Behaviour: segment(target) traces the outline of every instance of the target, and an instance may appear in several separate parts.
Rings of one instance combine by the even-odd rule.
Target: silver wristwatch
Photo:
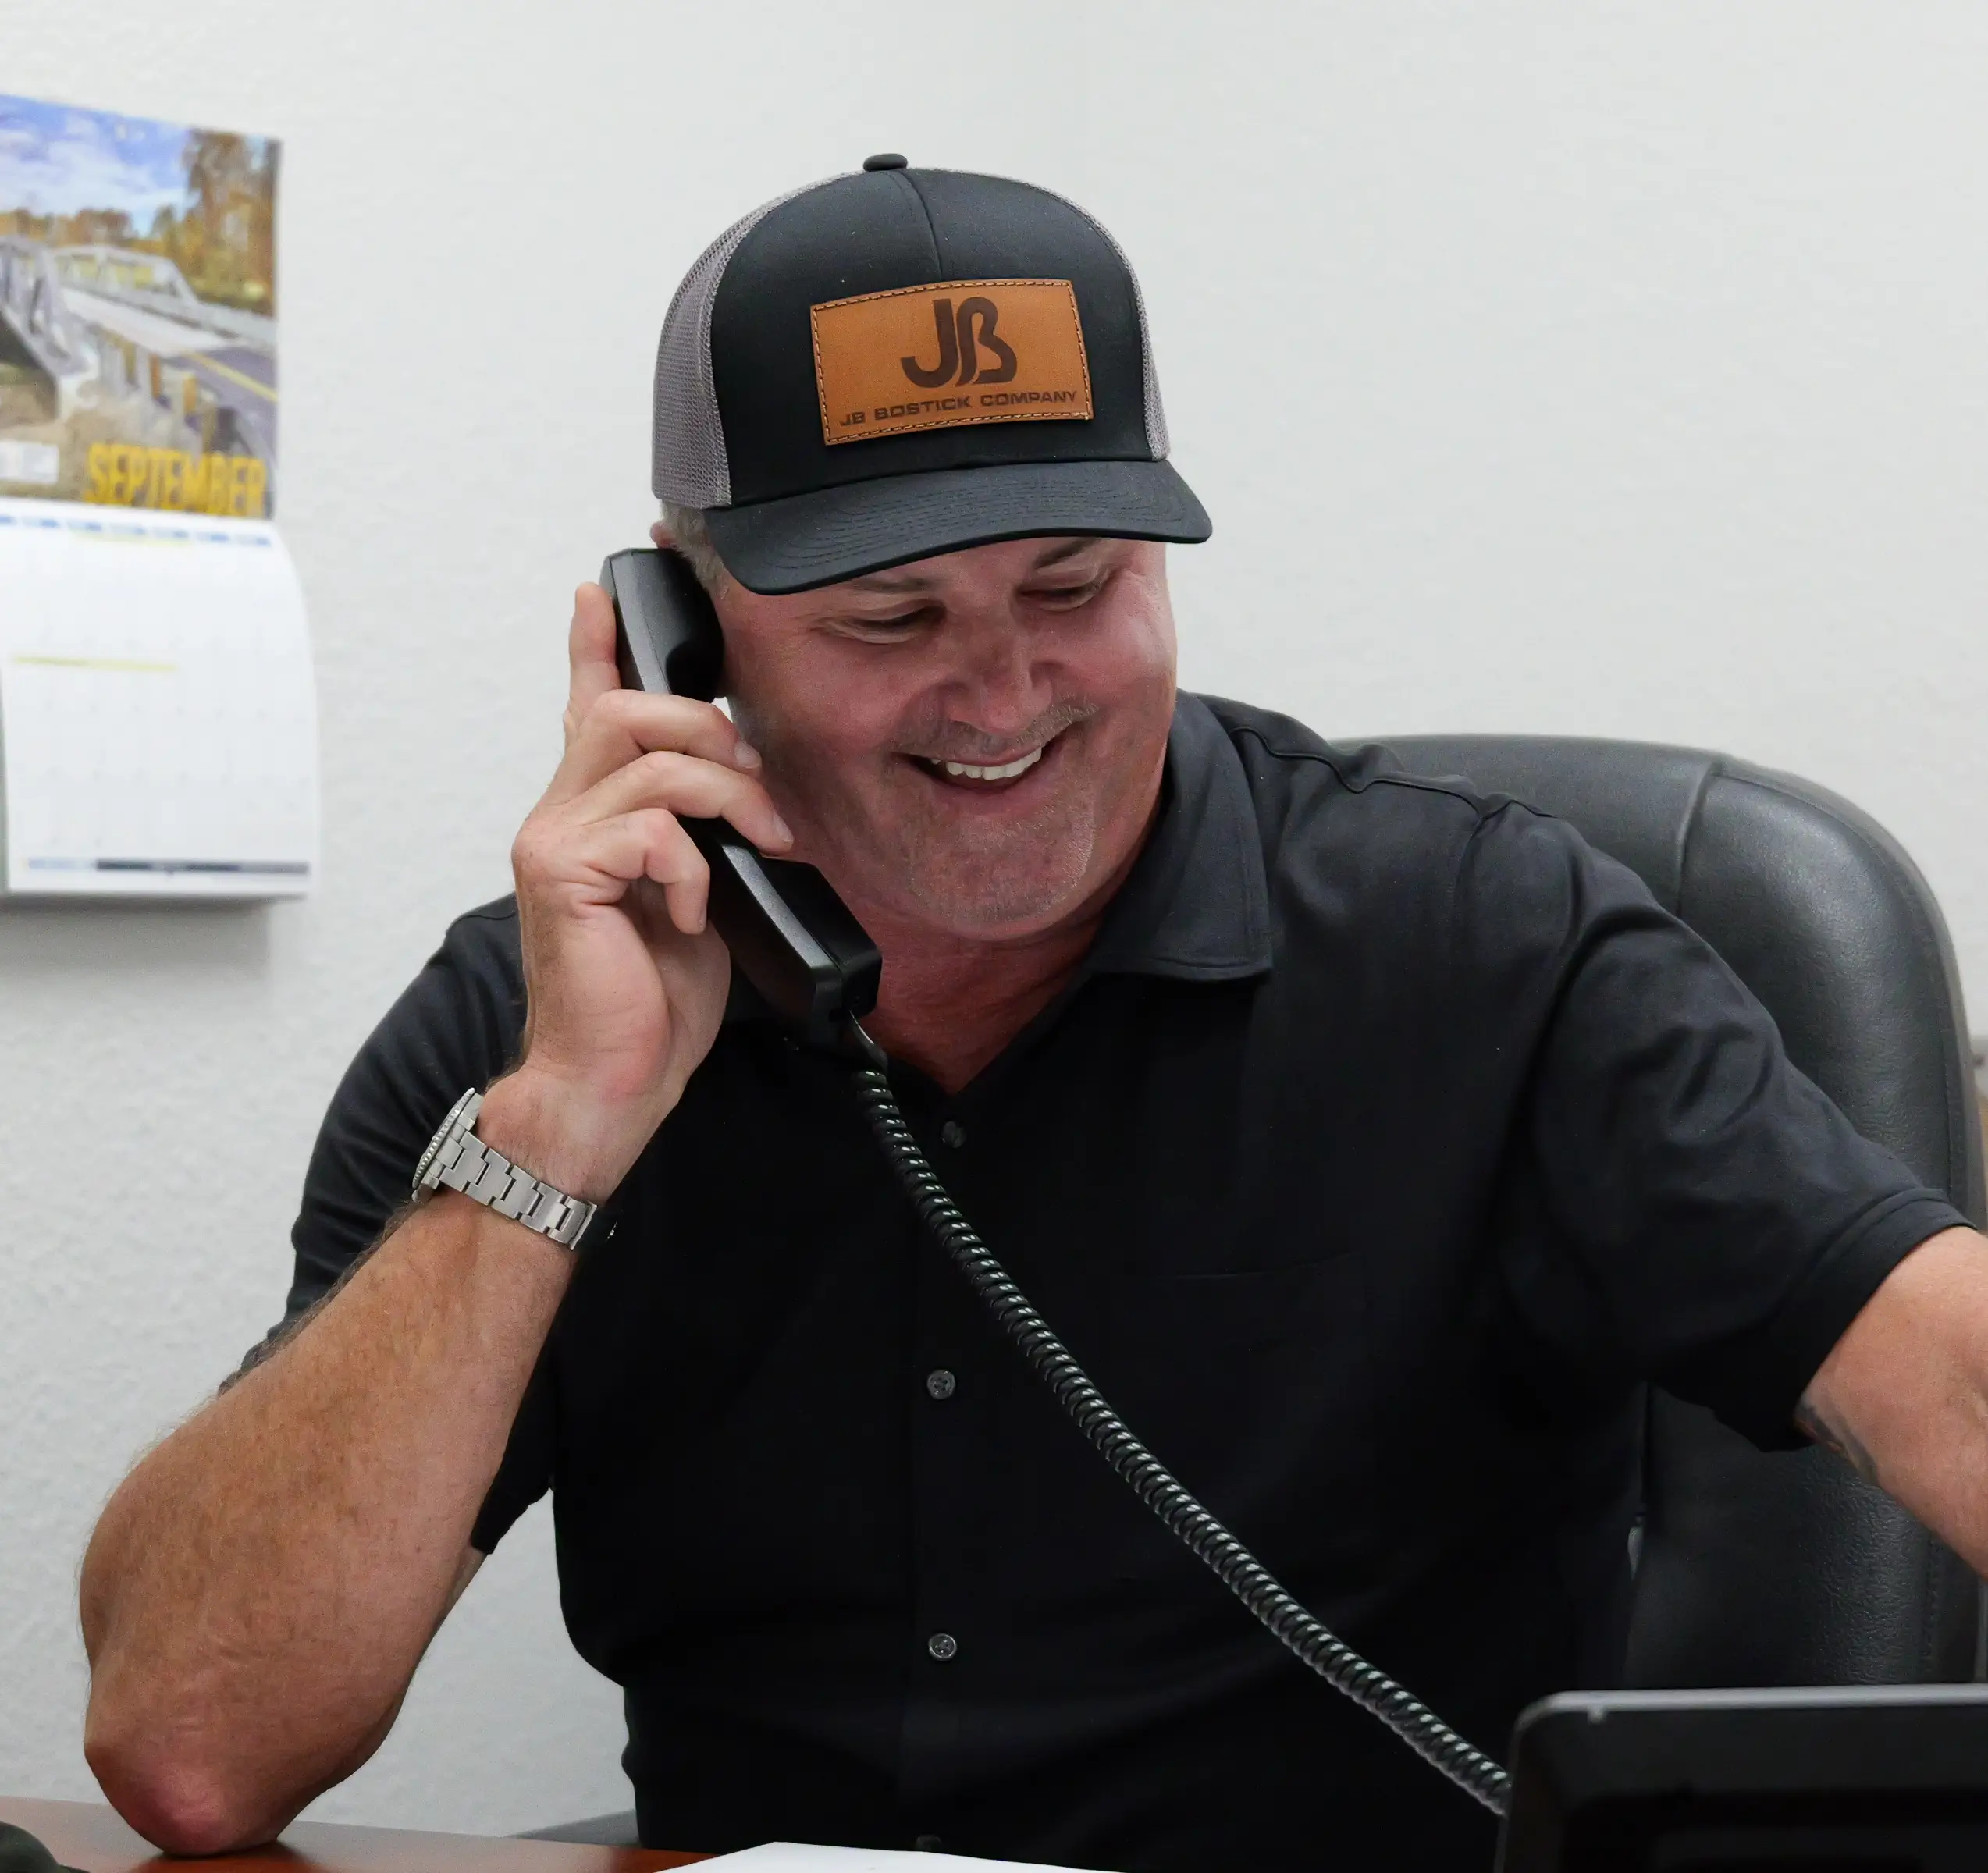
[[[484,1099],[473,1087],[459,1097],[420,1160],[413,1182],[415,1196],[443,1187],[453,1189],[570,1249],[575,1249],[597,1212],[597,1205],[570,1196],[532,1176],[476,1137],[474,1128]]]

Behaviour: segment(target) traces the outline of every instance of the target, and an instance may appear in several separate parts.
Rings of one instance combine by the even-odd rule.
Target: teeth
[[[1014,777],[1027,771],[1041,759],[1044,750],[1040,747],[1011,763],[996,766],[982,766],[949,761],[939,763],[948,776],[984,781],[1000,780]]]

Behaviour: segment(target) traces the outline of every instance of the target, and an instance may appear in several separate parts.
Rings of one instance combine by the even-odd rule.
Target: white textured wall
[[[737,211],[878,148],[1043,179],[1094,205],[1141,265],[1181,463],[1218,518],[1214,543],[1175,556],[1188,681],[1288,708],[1328,730],[1531,728],[1690,739],[1808,772],[1865,801],[1907,840],[1945,899],[1979,1005],[1988,997],[1988,854],[1981,851],[1984,431],[1988,424],[1988,19],[1976,5],[1796,0],[1648,4],[1008,5],[990,9],[485,0],[279,9],[227,0],[164,12],[140,0],[0,0],[6,89],[283,136],[283,524],[311,603],[324,720],[326,867],[316,900],[275,911],[0,911],[0,1789],[84,1796],[73,1575],[93,1511],[135,1450],[194,1405],[275,1314],[287,1275],[284,1231],[315,1119],[345,1058],[457,908],[503,889],[505,844],[553,754],[569,588],[646,524],[645,392],[656,325],[681,268]],[[393,1739],[320,1814],[499,1832],[623,1803],[616,1697],[565,1649],[542,1516],[508,1541],[437,1644]]]

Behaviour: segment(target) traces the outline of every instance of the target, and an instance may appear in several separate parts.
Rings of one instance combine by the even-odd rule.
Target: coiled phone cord
[[[979,1237],[934,1175],[904,1118],[886,1076],[887,1056],[852,1020],[852,1036],[873,1064],[857,1069],[854,1079],[866,1115],[922,1221],[1078,1428],[1170,1532],[1211,1569],[1249,1612],[1306,1665],[1375,1717],[1431,1765],[1484,1806],[1502,1816],[1510,1804],[1510,1778],[1505,1770],[1445,1723],[1407,1690],[1360,1657],[1303,1607],[1132,1433]]]

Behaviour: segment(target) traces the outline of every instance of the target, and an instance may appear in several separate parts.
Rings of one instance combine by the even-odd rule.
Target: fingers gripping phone
[[[834,1045],[848,1020],[861,1020],[876,1004],[881,958],[873,942],[820,872],[806,864],[764,857],[725,820],[684,818],[681,822],[710,868],[709,917],[741,972],[770,1005],[815,1044]],[[721,677],[724,642],[714,606],[688,562],[674,551],[635,549],[610,555],[599,580],[613,603],[617,624],[617,657],[623,686],[649,692],[713,700]]]

